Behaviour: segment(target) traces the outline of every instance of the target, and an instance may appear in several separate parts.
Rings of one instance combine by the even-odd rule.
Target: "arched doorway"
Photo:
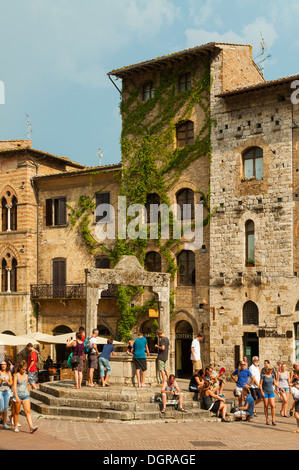
[[[58,363],[62,363],[67,360],[69,353],[70,355],[70,350],[66,348],[66,345],[62,344],[56,344],[55,347],[54,352],[55,356],[56,357],[52,358],[54,362]],[[54,328],[53,333],[54,336],[63,334],[72,333],[72,330],[68,327],[64,325],[61,325]]]
[[[179,378],[190,378],[193,372],[192,363],[190,359],[191,355],[191,346],[193,338],[193,329],[190,323],[186,321],[181,321],[176,325],[175,334],[175,352],[176,376]]]

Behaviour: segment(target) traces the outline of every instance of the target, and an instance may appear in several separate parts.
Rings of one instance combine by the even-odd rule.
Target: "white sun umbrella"
[[[0,345],[11,346],[25,346],[30,342],[26,336],[17,336],[4,334],[0,334]]]

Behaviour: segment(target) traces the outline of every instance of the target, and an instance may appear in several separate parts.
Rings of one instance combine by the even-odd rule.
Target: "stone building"
[[[109,203],[118,215],[120,196],[126,196],[129,203],[143,203],[149,210],[150,204],[177,204],[182,210],[185,203],[192,207],[187,219],[194,223],[194,208],[201,203],[207,224],[203,226],[203,245],[192,251],[183,237],[170,243],[152,240],[139,247],[147,271],[172,272],[173,311],[170,318],[171,367],[179,376],[190,375],[190,347],[192,338],[201,330],[205,336],[202,351],[204,364],[211,362],[229,369],[245,354],[249,360],[257,353],[262,359],[294,361],[299,334],[298,246],[299,238],[298,180],[299,176],[298,107],[290,101],[292,78],[266,82],[252,59],[251,47],[246,45],[210,43],[171,55],[114,70],[108,76],[122,80],[122,163],[93,168],[35,150],[25,141],[1,142],[2,217],[1,250],[2,255],[1,330],[19,334],[35,329],[50,334],[66,333],[85,323],[86,293],[86,269],[112,267],[110,253],[117,245],[113,239],[97,244],[97,231],[102,215],[95,209],[103,203]],[[109,286],[99,300],[97,325],[103,335],[118,336],[120,315],[114,286]],[[141,328],[151,342],[154,324],[148,316],[140,315],[131,330],[133,337]],[[153,296],[151,289],[146,289],[134,299],[135,306],[141,306]],[[123,228],[116,219],[116,232]],[[56,358],[64,354],[57,347]]]

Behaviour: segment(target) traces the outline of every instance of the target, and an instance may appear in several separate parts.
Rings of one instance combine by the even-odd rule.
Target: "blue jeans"
[[[111,371],[111,367],[109,362],[106,358],[100,357],[99,359],[100,377],[105,377],[105,368],[106,370],[106,374],[109,374],[110,376]]]
[[[0,392],[0,412],[6,412],[8,409],[9,404],[10,400],[11,392],[7,390],[8,391],[4,391]]]

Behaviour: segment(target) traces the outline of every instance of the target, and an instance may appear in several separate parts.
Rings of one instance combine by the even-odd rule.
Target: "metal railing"
[[[77,299],[86,297],[86,286],[83,284],[68,284],[64,285],[42,284],[36,285],[31,285],[31,298],[36,299],[55,299],[60,298],[65,299]]]

